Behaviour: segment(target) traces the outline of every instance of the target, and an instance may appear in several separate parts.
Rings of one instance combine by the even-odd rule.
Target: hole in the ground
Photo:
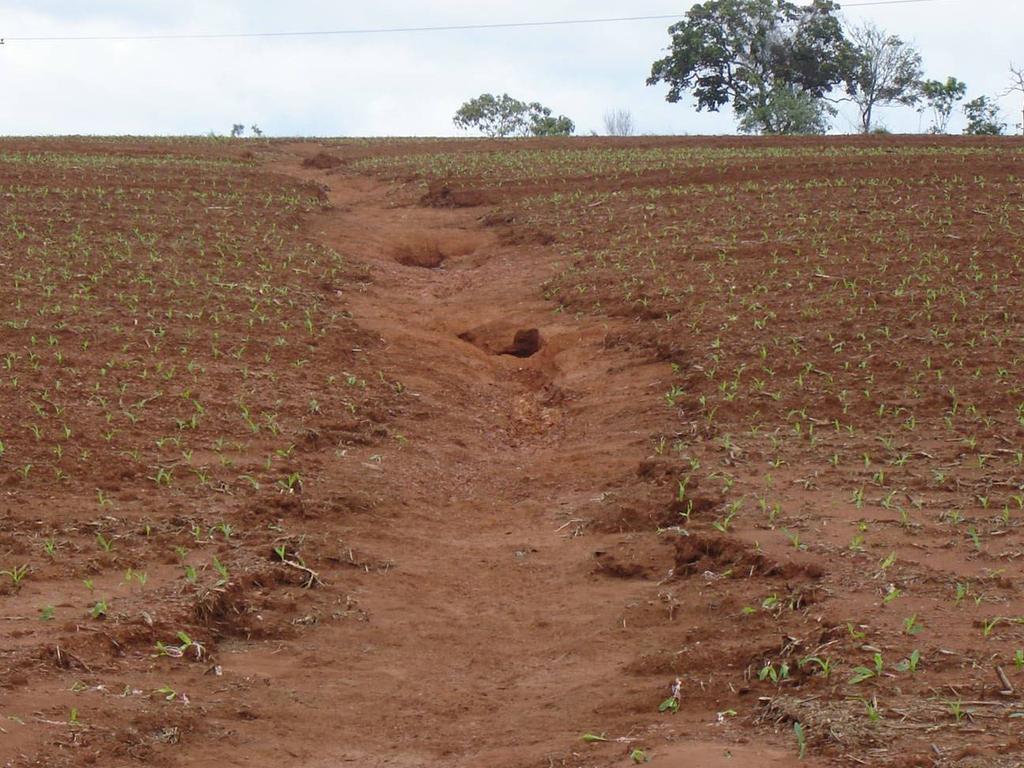
[[[429,240],[421,240],[402,243],[396,246],[393,251],[395,260],[401,265],[426,268],[438,268],[444,263],[446,256],[437,241]]]
[[[462,230],[428,230],[407,233],[391,245],[391,256],[399,263],[406,266],[436,269],[443,266],[450,260],[473,254],[489,242],[491,236],[477,232]]]
[[[533,356],[541,349],[543,342],[540,332],[536,328],[517,330],[510,345],[507,340],[509,330],[506,325],[504,329],[492,327],[483,327],[460,333],[458,338],[479,348],[488,354],[495,355],[505,355],[526,358]]]
[[[526,329],[517,331],[511,345],[503,349],[499,354],[509,355],[522,358],[527,358],[532,356],[538,352],[541,346],[541,337],[538,329],[535,328],[531,329]]]

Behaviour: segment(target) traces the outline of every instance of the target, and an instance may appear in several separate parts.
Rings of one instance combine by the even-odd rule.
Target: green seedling
[[[920,651],[915,649],[908,658],[901,661],[896,664],[896,669],[901,672],[907,672],[914,673],[917,671],[921,658]]]
[[[917,615],[914,614],[903,620],[903,630],[905,634],[912,636],[919,634],[924,629],[918,620]]]
[[[883,671],[884,665],[883,656],[879,653],[875,653],[873,657],[874,667],[860,666],[855,667],[851,676],[848,681],[849,684],[856,685],[873,678],[880,677]]]
[[[806,732],[803,724],[799,722],[794,722],[794,735],[797,741],[798,753],[798,759],[803,760],[806,755],[807,743]]]
[[[882,602],[883,605],[887,605],[902,596],[902,591],[898,588],[890,584],[886,593],[883,597]]]
[[[1010,620],[1000,616],[997,616],[985,621],[982,628],[983,633],[983,637],[988,638],[999,624]]]
[[[217,586],[222,586],[228,583],[230,579],[230,574],[228,568],[220,562],[218,558],[214,555],[212,562],[213,567],[218,574],[220,578],[217,582]]]
[[[672,385],[669,390],[664,396],[667,403],[670,407],[675,407],[678,400],[686,391],[677,385]]]
[[[817,667],[822,676],[826,678],[830,677],[833,667],[833,663],[828,659],[814,656],[805,658],[800,660],[798,666],[802,669],[807,666],[813,666]]]
[[[865,700],[864,703],[868,717],[871,722],[877,722],[882,719],[882,715],[877,703],[877,698],[873,697],[871,701]]]
[[[970,587],[968,583],[964,582],[957,582],[955,586],[955,592],[954,599],[955,605],[959,605],[970,593]]]
[[[29,564],[24,564],[20,566],[15,566],[9,570],[0,571],[0,576],[5,576],[9,577],[14,587],[18,588],[29,573]]]
[[[946,702],[947,708],[949,712],[955,719],[957,723],[961,722],[965,717],[971,717],[972,711],[964,708],[962,702],[958,700]]]
[[[175,658],[182,658],[191,650],[197,661],[201,661],[206,654],[205,647],[200,643],[194,640],[184,631],[177,632],[178,645],[169,644],[165,644],[159,641],[156,644],[157,655]]]
[[[669,712],[674,714],[678,712],[680,707],[680,703],[678,699],[673,696],[662,701],[659,705],[658,710],[660,713]]]
[[[177,696],[177,692],[168,685],[167,685],[155,690],[154,693],[163,697],[167,701],[173,701]]]
[[[799,532],[783,529],[783,532],[789,540],[791,545],[797,550],[803,550],[807,548],[801,541]]]
[[[669,712],[674,714],[678,712],[681,706],[682,684],[682,680],[678,677],[674,682],[671,688],[670,696],[661,702],[658,708],[659,713]]]
[[[301,492],[302,488],[302,483],[300,474],[295,472],[290,474],[286,477],[277,481],[277,483],[282,492],[291,494],[294,493]]]
[[[773,683],[777,684],[781,681],[788,680],[790,671],[789,666],[786,662],[780,663],[777,669],[773,663],[767,662],[758,673],[758,679],[762,681],[769,680]]]

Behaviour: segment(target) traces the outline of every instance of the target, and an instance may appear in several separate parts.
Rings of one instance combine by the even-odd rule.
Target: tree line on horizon
[[[842,6],[833,0],[814,0],[806,7],[786,0],[712,0],[692,6],[682,20],[668,28],[672,40],[666,56],[654,62],[647,85],[668,85],[667,102],[677,103],[687,95],[694,97],[697,111],[715,111],[731,106],[741,132],[769,135],[825,134],[838,111],[836,105],[845,102],[856,105],[860,133],[885,132],[876,119],[878,107],[903,105],[931,114],[930,133],[946,134],[955,108],[967,97],[967,84],[952,75],[942,79],[924,79],[923,58],[915,46],[869,22],[844,27],[839,15]],[[460,129],[475,129],[490,137],[571,135],[575,130],[574,121],[536,102],[526,103],[507,95],[483,94],[462,104],[453,121]],[[993,96],[980,95],[962,105],[967,124],[964,133],[972,135],[1001,135],[1007,129]],[[604,114],[605,130],[611,135],[631,135],[635,130],[631,115],[623,109]],[[1011,84],[1001,96],[1016,92],[1024,95],[1024,68],[1010,65]]]

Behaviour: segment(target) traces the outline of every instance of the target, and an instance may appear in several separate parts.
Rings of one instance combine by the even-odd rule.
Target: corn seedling
[[[855,667],[851,676],[848,680],[848,684],[856,685],[870,679],[880,677],[883,671],[884,665],[883,656],[879,653],[875,653],[873,657],[873,667],[861,666]]]
[[[901,661],[896,664],[897,671],[915,673],[917,670],[921,659],[921,655],[919,651],[915,649],[908,658]]]
[[[908,635],[913,636],[920,634],[923,628],[918,619],[916,613],[903,620],[903,632]]]
[[[11,580],[12,584],[15,588],[18,588],[29,573],[29,567],[27,563],[20,566],[15,566],[8,570],[0,571],[0,576],[6,576]]]
[[[964,708],[962,702],[958,700],[946,702],[947,710],[954,718],[957,723],[961,722],[963,719],[972,715],[972,711]]]
[[[807,744],[807,740],[805,728],[801,722],[794,722],[794,735],[797,743],[798,753],[798,759],[802,760],[806,757]]]

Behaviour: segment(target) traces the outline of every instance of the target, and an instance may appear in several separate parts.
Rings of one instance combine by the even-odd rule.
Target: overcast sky
[[[6,99],[0,114],[0,134],[166,134],[227,133],[234,122],[257,123],[269,135],[453,135],[452,115],[463,101],[482,92],[506,92],[525,100],[538,100],[575,119],[578,132],[602,131],[602,114],[612,107],[630,110],[641,133],[702,134],[735,132],[730,113],[697,113],[691,103],[667,104],[664,87],[645,86],[652,61],[664,54],[670,21],[644,21],[542,28],[265,39],[104,42],[8,42],[0,48],[0,84]],[[379,0],[359,3],[317,0],[0,0],[0,37],[76,35],[290,31],[510,22],[683,13],[692,3],[663,0],[486,0]],[[999,94],[1008,84],[1008,62],[1024,63],[1024,0],[935,0],[924,3],[844,9],[847,20],[869,19],[920,47],[928,78],[955,75],[969,84],[969,97]],[[894,131],[916,132],[929,124],[910,108],[882,110],[880,120]],[[1021,98],[1002,99],[1004,118],[1012,127],[1021,120]],[[839,133],[853,130],[853,115],[847,110],[834,121]],[[951,129],[959,132],[964,122],[960,114]]]

